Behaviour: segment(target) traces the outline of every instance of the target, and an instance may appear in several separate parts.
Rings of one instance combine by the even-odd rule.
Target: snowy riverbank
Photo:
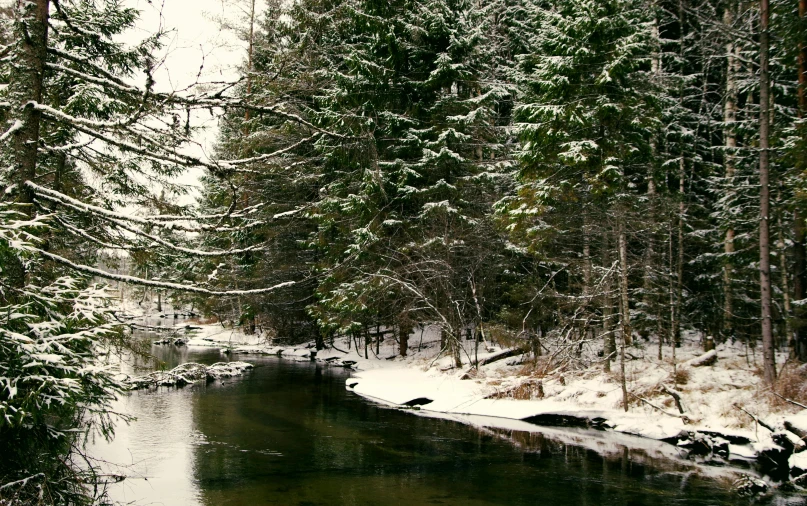
[[[416,410],[419,415],[449,418],[482,427],[515,430],[552,426],[601,429],[574,433],[576,439],[585,439],[600,451],[609,445],[651,448],[664,456],[710,464],[704,468],[726,467],[727,472],[737,472],[735,465],[758,470],[754,475],[797,486],[807,483],[807,452],[800,451],[806,447],[794,432],[807,431],[807,414],[766,392],[761,386],[756,365],[761,360],[740,346],[722,345],[716,349],[717,360],[710,365],[697,365],[695,359],[703,354],[693,342],[677,350],[676,368],[670,358],[657,360],[655,346],[630,348],[631,360],[626,361],[626,378],[631,400],[627,414],[621,406],[622,393],[618,373],[603,373],[600,366],[583,370],[545,371],[547,362],[520,354],[506,356],[508,350],[495,346],[481,348],[475,356],[472,341],[465,342],[464,367],[454,368],[452,358],[439,356],[439,333],[433,328],[411,338],[407,357],[400,357],[397,341],[387,338],[376,350],[338,339],[334,347],[316,352],[311,344],[292,347],[275,345],[218,325],[195,325],[180,338],[186,346],[216,347],[245,361],[249,354],[271,354],[295,360],[311,360],[355,370],[345,385],[359,395],[390,406]],[[679,394],[684,415],[679,415],[670,390]],[[787,365],[784,373],[794,378],[803,373]],[[468,365],[472,356],[479,357],[479,368]],[[560,433],[571,434],[566,428]]]

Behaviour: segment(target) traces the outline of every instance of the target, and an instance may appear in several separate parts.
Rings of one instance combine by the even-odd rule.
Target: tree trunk
[[[681,324],[683,288],[684,248],[684,234],[683,234],[685,215],[685,204],[684,200],[685,186],[685,163],[682,152],[679,162],[679,197],[677,250],[676,277],[676,292],[675,294],[677,311],[673,320],[671,332],[674,347],[680,347],[681,343]]]
[[[759,228],[761,320],[763,362],[763,375],[766,385],[772,385],[776,378],[774,349],[771,314],[770,246],[769,228],[770,208],[769,169],[769,129],[770,114],[769,89],[770,85],[769,68],[769,0],[760,0],[760,46],[759,103],[760,115],[759,138],[760,156],[759,167],[760,189],[760,224]]]
[[[255,14],[256,0],[250,0],[250,11],[248,43],[247,75],[246,79],[247,85],[247,96],[249,100],[251,98],[252,88],[253,61],[254,53],[255,25]],[[250,119],[250,109],[245,109],[245,123],[248,123]],[[244,134],[249,135],[249,124],[244,124]]]
[[[602,318],[603,336],[604,366],[604,372],[611,372],[611,362],[616,349],[616,345],[612,322],[613,308],[611,296],[612,282],[610,273],[605,280],[602,301]],[[610,269],[611,263],[609,252],[610,248],[608,237],[608,232],[603,233],[602,264],[606,269]]]
[[[668,261],[669,277],[668,275],[669,285],[670,313],[669,339],[671,346],[673,369],[675,369],[676,351],[675,344],[675,340],[673,336],[674,329],[676,328],[677,315],[678,309],[676,304],[673,277],[672,275],[674,262],[673,261],[673,233],[672,222],[669,223],[668,238]]]
[[[794,233],[793,258],[794,262],[793,295],[795,300],[803,300],[807,295],[807,248],[805,248],[805,228],[804,219],[797,203],[794,210]],[[802,37],[799,42],[798,65],[798,92],[799,118],[803,119],[807,113],[807,46],[804,42],[803,29],[798,32]],[[807,362],[807,326],[804,322],[805,309],[801,306],[797,306],[793,324],[795,335],[792,350],[797,359],[803,362]],[[800,22],[804,24],[807,14],[807,0],[799,0],[799,10]]]
[[[738,91],[737,84],[737,68],[738,62],[737,53],[740,49],[731,41],[726,46],[727,59],[726,68],[726,96],[724,104],[724,141],[725,151],[724,160],[726,188],[727,193],[733,192],[734,180],[736,169],[736,153],[737,141],[735,129],[737,110]],[[732,291],[734,240],[735,233],[733,224],[729,223],[725,233],[724,250],[725,256],[723,274],[724,305],[723,310],[723,339],[729,339],[733,332],[733,304]],[[734,16],[730,6],[724,11],[724,23],[727,28],[732,28]]]
[[[789,283],[789,271],[787,266],[786,247],[783,230],[783,221],[780,212],[777,216],[777,227],[778,231],[777,252],[780,261],[780,265],[783,301],[784,318],[785,328],[785,339],[783,344],[787,345],[789,340],[791,340],[793,335],[792,330],[792,310]],[[778,200],[781,203],[781,194]]]
[[[805,258],[807,255],[805,252],[805,232],[804,219],[797,206],[794,212],[794,233],[793,296],[795,300],[802,300],[806,297],[805,290],[807,283],[805,276],[807,268]],[[803,306],[797,306],[795,311],[793,324],[794,338],[792,350],[796,358],[803,362],[807,362],[807,326],[804,321],[804,310]]]
[[[399,351],[401,357],[407,357],[408,343],[409,337],[413,329],[410,327],[402,324],[399,328]]]
[[[590,295],[591,291],[592,266],[591,259],[590,238],[589,227],[585,224],[582,231],[583,233],[583,285],[582,295],[586,296]]]
[[[632,341],[630,317],[630,312],[628,292],[628,270],[627,241],[625,225],[625,211],[621,210],[619,215],[618,232],[618,245],[619,253],[620,275],[621,313],[621,328],[623,341],[627,345],[631,345]]]
[[[628,394],[626,381],[625,362],[625,351],[626,343],[624,340],[620,342],[620,366],[621,386],[623,397],[623,403],[624,411],[628,412],[629,408],[628,401]]]
[[[10,81],[11,117],[13,124],[18,126],[13,135],[11,145],[15,173],[19,191],[18,202],[30,205],[33,201],[33,193],[24,185],[28,181],[32,181],[36,175],[38,147],[40,134],[41,113],[31,106],[32,102],[41,103],[44,84],[44,72],[47,48],[49,8],[49,0],[17,0],[15,9],[14,36],[17,41],[17,54],[11,65]]]

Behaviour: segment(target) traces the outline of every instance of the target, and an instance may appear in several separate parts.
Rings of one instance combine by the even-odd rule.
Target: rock
[[[761,470],[766,474],[775,479],[786,479],[790,472],[789,458],[792,452],[787,449],[782,447],[777,444],[772,444],[758,448],[758,460]]]
[[[662,437],[661,441],[677,446],[681,442],[690,439],[690,432],[685,430],[681,430],[677,435],[669,437],[663,438]]]
[[[543,426],[551,426],[574,427],[587,428],[591,425],[591,421],[586,417],[582,417],[570,415],[552,414],[539,414],[522,419],[523,421]]]
[[[723,432],[712,431],[706,430],[698,430],[702,433],[710,436],[713,438],[721,438],[726,440],[730,443],[734,445],[747,445],[752,443],[751,439],[745,436],[739,435]]]
[[[766,492],[769,488],[767,483],[762,480],[753,477],[749,475],[743,475],[735,481],[733,485],[736,492],[741,496],[748,497]]]
[[[795,445],[788,435],[787,431],[780,431],[772,434],[771,437],[773,441],[785,451],[788,455],[788,458],[795,450]]]
[[[422,397],[418,397],[420,398],[413,399],[409,401],[402,403],[402,405],[410,407],[427,405],[433,402],[433,400],[428,398]]]
[[[794,477],[799,477],[803,475],[807,474],[807,452],[804,452],[791,455],[788,462],[790,469],[790,475]]]
[[[796,414],[787,417],[784,422],[784,426],[789,430],[801,438],[807,440],[807,410],[803,410]]]
[[[787,481],[778,485],[777,489],[781,492],[791,493],[798,492],[800,488],[798,488],[793,481]]]
[[[715,454],[726,459],[730,458],[730,443],[727,439],[720,438],[713,439],[712,450],[713,454]]]
[[[807,474],[804,474],[799,476],[792,480],[792,484],[793,483],[798,486],[803,488],[807,488]]]
[[[690,433],[690,438],[680,441],[677,445],[678,447],[687,449],[690,455],[701,456],[711,455],[714,443],[711,437],[707,435],[698,432]]]

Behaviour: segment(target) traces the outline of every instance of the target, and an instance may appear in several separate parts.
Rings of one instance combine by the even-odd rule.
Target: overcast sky
[[[154,56],[160,59],[165,58],[164,62],[155,74],[156,86],[160,91],[171,91],[184,88],[197,81],[200,68],[204,64],[200,81],[232,81],[238,78],[237,68],[245,62],[246,46],[231,30],[222,29],[217,19],[225,18],[234,21],[238,19],[238,0],[127,0],[126,4],[141,11],[141,17],[134,30],[126,35],[126,42],[135,43],[154,33],[161,27],[171,30],[165,40],[167,44],[163,54]],[[206,156],[214,144],[217,131],[217,121],[208,114],[199,114],[195,119],[194,124],[203,124],[206,128],[198,140],[203,144]],[[203,170],[190,170],[182,181],[188,184],[197,184]],[[202,155],[194,149],[194,154]]]
[[[223,18],[234,19],[237,12],[236,2],[220,0],[159,0],[126,0],[126,4],[141,11],[141,18],[136,29],[126,37],[134,41],[144,38],[158,30],[160,26],[170,31],[166,40],[168,44],[165,50],[166,61],[157,77],[157,85],[164,90],[186,86],[194,81],[201,65],[204,63],[204,78],[218,80],[222,78],[232,79],[236,77],[235,69],[242,63],[246,52],[244,46],[231,31],[221,29],[216,19]]]

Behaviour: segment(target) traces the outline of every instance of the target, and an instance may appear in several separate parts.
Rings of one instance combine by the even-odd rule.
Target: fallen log
[[[682,364],[683,366],[696,367],[710,366],[717,362],[717,354],[716,350],[711,350],[699,356],[694,358],[687,361]]]
[[[512,348],[514,349],[505,350],[480,360],[479,361],[478,366],[484,366],[498,361],[525,353],[525,350],[521,348]]]

